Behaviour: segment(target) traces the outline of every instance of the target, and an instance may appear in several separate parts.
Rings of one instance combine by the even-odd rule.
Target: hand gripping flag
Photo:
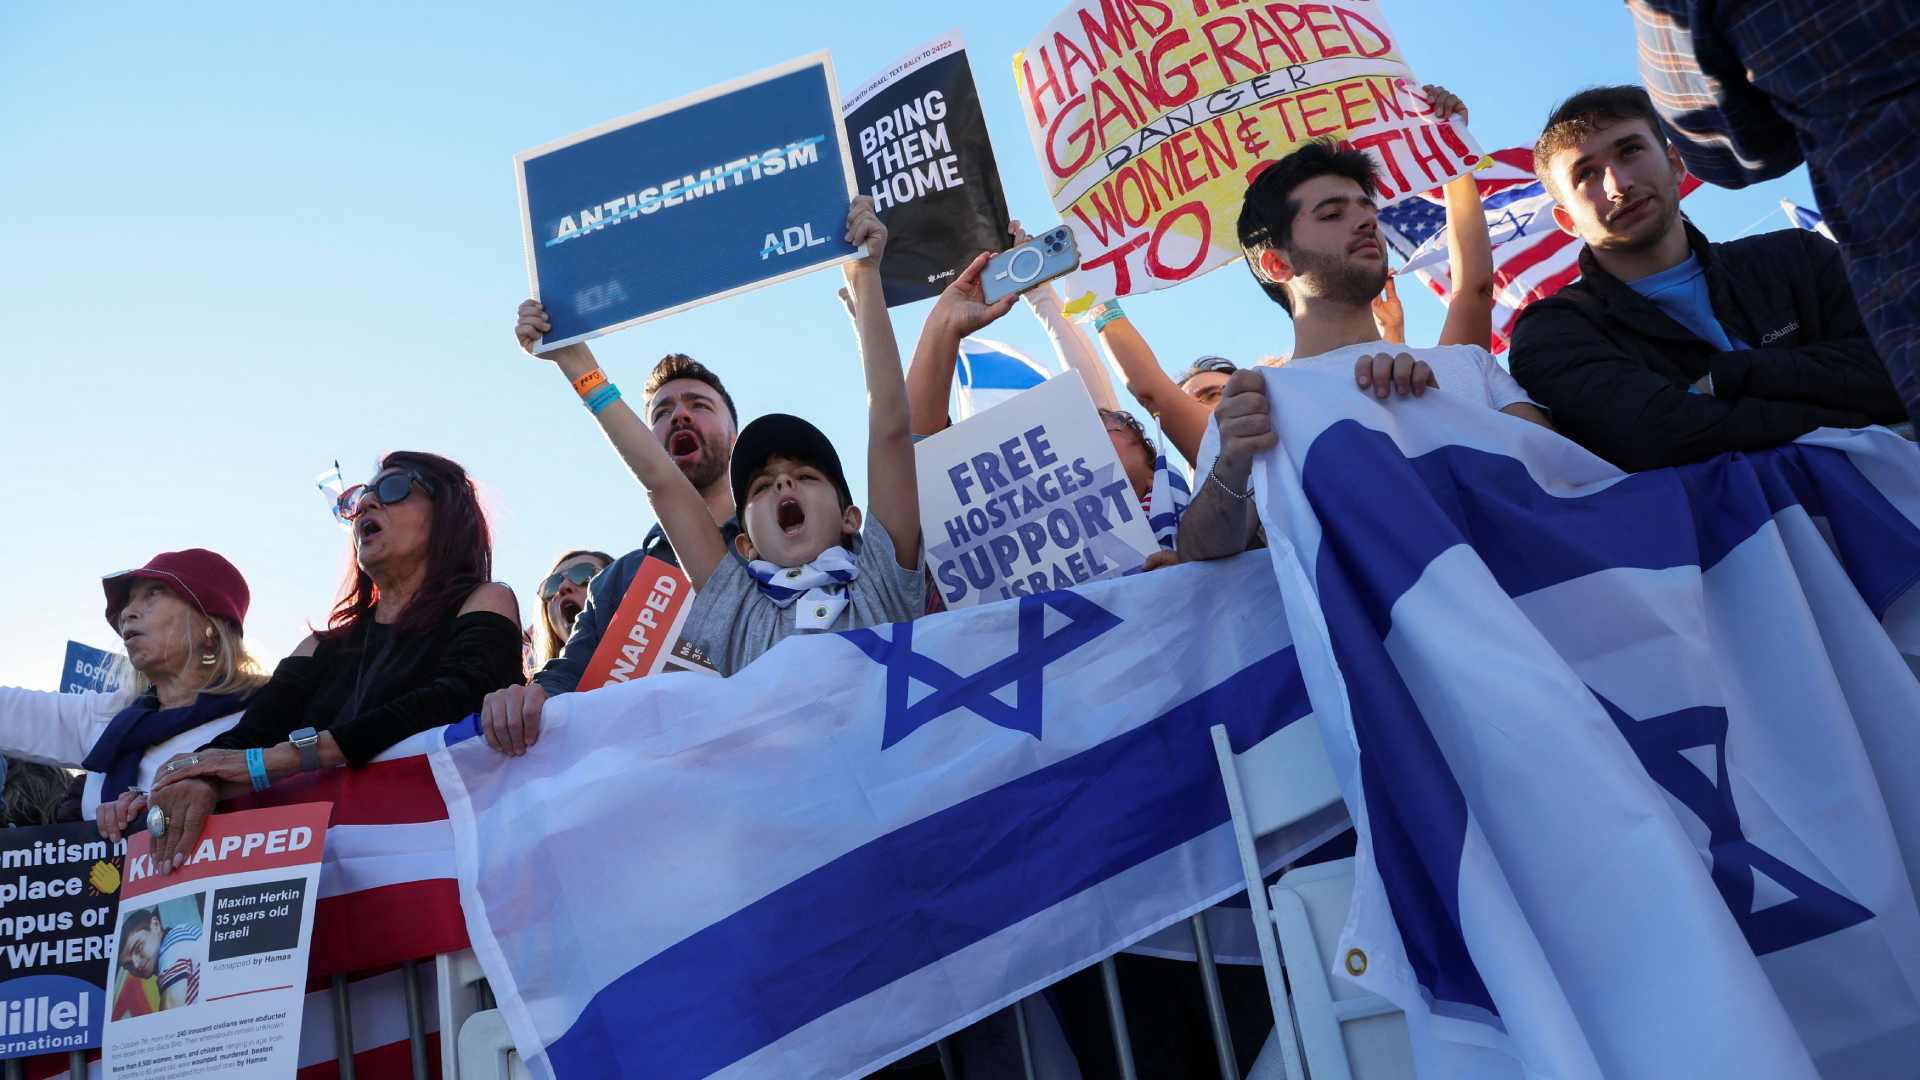
[[[1305,681],[1360,838],[1354,898],[1334,969],[1405,1008],[1422,1077],[1876,1077],[1908,1074],[1920,1027],[1920,929],[1910,869],[1920,865],[1920,724],[1920,589],[1920,450],[1883,430],[1818,431],[1789,446],[1629,476],[1545,429],[1442,394],[1378,404],[1337,372],[1266,370],[1279,445],[1255,464],[1259,506]]]
[[[1244,888],[1208,728],[1223,723],[1242,750],[1307,713],[1266,557],[1256,552],[1233,562],[1191,565],[874,628],[788,639],[727,681],[666,675],[548,701],[539,743],[526,757],[504,758],[457,724],[431,757],[451,816],[469,934],[528,1069],[537,1077],[623,1076],[828,1078],[861,1076]],[[1303,850],[1344,826],[1344,807],[1282,839],[1273,856]]]

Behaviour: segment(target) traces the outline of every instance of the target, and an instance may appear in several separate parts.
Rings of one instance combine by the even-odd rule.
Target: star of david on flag
[[[1324,740],[1361,838],[1351,915],[1338,947],[1370,958],[1355,982],[1402,1007],[1423,1078],[1693,1076],[1868,1078],[1901,1074],[1920,1035],[1920,921],[1912,869],[1920,865],[1920,800],[1904,777],[1920,749],[1920,449],[1885,430],[1819,431],[1783,447],[1628,475],[1555,434],[1454,397],[1376,403],[1334,371],[1263,369],[1281,447],[1255,464],[1260,514]]]
[[[922,726],[958,709],[966,709],[995,725],[1041,738],[1044,675],[1048,665],[1120,625],[1121,619],[1076,592],[1060,591],[1018,600],[1018,640],[1013,652],[964,677],[932,657],[913,651],[913,622],[892,624],[890,638],[871,628],[846,631],[841,634],[887,670],[886,724],[880,748],[887,749]],[[1050,633],[1044,627],[1049,610],[1066,616],[1066,625]],[[1014,699],[1010,704],[998,695],[1011,688]],[[915,700],[914,687],[923,686],[929,691]]]

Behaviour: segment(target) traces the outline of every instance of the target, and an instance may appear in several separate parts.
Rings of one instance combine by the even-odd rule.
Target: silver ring
[[[146,827],[153,838],[158,839],[164,836],[167,828],[167,817],[163,809],[157,805],[151,807],[146,816]]]

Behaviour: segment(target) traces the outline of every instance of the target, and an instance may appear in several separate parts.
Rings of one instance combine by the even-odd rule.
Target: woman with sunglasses
[[[535,670],[558,654],[571,632],[574,622],[587,603],[591,581],[615,560],[605,552],[581,549],[567,552],[555,564],[550,574],[537,587],[537,595],[542,604],[539,617],[535,620],[532,644]]]
[[[165,872],[185,859],[217,797],[266,788],[285,778],[321,768],[363,765],[410,735],[459,720],[477,711],[486,693],[522,681],[521,632],[516,601],[509,587],[491,580],[491,537],[472,482],[459,464],[430,453],[396,452],[387,455],[372,480],[342,493],[337,514],[351,524],[354,564],[325,629],[314,633],[277,669],[238,725],[197,751],[177,757],[160,769],[146,823],[155,834],[155,864]]]
[[[103,578],[107,620],[123,643],[131,670],[129,683],[115,692],[60,693],[0,687],[0,753],[24,761],[87,770],[78,812],[96,820],[107,839],[117,840],[129,821],[131,804],[152,784],[165,761],[231,728],[267,679],[244,646],[242,626],[249,603],[249,588],[238,570],[222,556],[203,548],[158,554],[143,567]]]

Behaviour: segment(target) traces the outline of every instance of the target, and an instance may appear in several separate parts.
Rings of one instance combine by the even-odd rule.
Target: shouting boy
[[[824,434],[800,417],[770,413],[741,429],[734,445],[729,478],[742,529],[730,549],[704,500],[638,415],[629,408],[579,345],[542,353],[572,381],[620,455],[647,490],[656,514],[696,593],[681,637],[705,653],[722,675],[731,675],[788,636],[798,633],[838,631],[915,618],[926,609],[917,488],[908,408],[901,363],[882,293],[879,265],[888,234],[864,195],[849,208],[845,239],[868,250],[867,257],[843,265],[866,375],[869,404],[869,518],[854,504],[838,455]],[[516,336],[528,350],[549,327],[537,306],[521,317]]]

